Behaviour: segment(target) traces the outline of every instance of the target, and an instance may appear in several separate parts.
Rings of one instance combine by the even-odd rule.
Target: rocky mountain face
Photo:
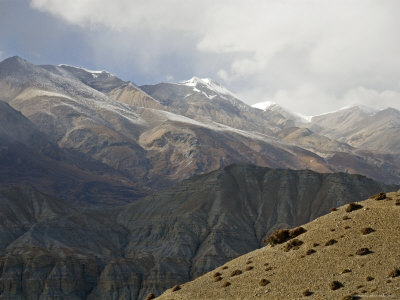
[[[398,284],[400,273],[398,250],[400,201],[400,191],[391,193],[376,195],[364,201],[356,202],[342,206],[319,218],[298,228],[274,232],[268,240],[271,242],[267,246],[245,254],[220,266],[214,270],[194,280],[167,290],[159,299],[304,299],[379,299],[383,298],[398,299],[400,295]]]
[[[164,191],[121,207],[81,211],[29,187],[21,187],[4,190],[0,193],[1,214],[0,291],[2,298],[29,299],[50,299],[56,297],[67,299],[142,299],[150,292],[158,294],[172,286],[192,279],[238,256],[260,247],[264,238],[276,228],[296,226],[322,215],[330,209],[384,190],[393,190],[399,187],[380,184],[360,175],[336,174],[320,174],[310,171],[276,170],[246,165],[234,165],[208,174],[196,176]]]
[[[4,102],[0,101],[0,187],[18,184],[26,184],[33,185],[44,191],[73,203],[83,205],[118,205],[128,203],[134,198],[142,197],[145,193],[134,188],[134,182],[128,179],[122,174],[106,165],[96,162],[81,154],[65,149],[60,148],[50,140],[29,120],[20,113]]]

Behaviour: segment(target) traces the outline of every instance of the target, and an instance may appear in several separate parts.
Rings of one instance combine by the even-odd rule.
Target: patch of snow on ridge
[[[272,106],[277,104],[276,103],[272,101],[264,101],[266,102],[261,102],[251,105],[254,109],[255,108],[260,109],[265,111],[266,110]]]
[[[297,112],[293,112],[294,115],[300,118],[300,122],[303,123],[309,123],[313,120],[311,119],[315,116],[308,116]]]
[[[230,97],[238,98],[238,97],[234,95],[234,94],[224,87],[222,86],[218,83],[208,78],[204,78],[192,77],[191,79],[177,83],[180,85],[184,85],[189,86],[196,88],[198,84],[203,85],[210,90],[218,94],[223,95],[232,96]]]
[[[106,75],[111,76],[112,74],[104,70],[91,70],[81,67],[73,66],[65,64],[60,64],[57,66],[62,67],[68,67],[82,70],[86,72],[91,73],[94,78],[96,78],[101,74],[108,74]]]

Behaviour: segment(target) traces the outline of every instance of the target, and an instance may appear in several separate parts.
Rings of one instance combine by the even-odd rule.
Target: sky
[[[221,83],[248,104],[266,101],[273,101],[291,110],[307,115],[314,115],[357,104],[379,109],[391,106],[400,110],[400,0],[234,0],[227,1],[217,0],[112,0],[0,0],[0,60],[17,55],[36,64],[69,64],[95,70],[106,70],[125,80],[129,80],[139,85],[163,82],[179,82],[195,76],[210,78]]]

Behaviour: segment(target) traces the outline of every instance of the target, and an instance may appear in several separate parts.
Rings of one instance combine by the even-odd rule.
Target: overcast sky
[[[16,54],[36,64],[69,64],[94,69],[105,69],[126,80],[130,80],[140,85],[161,82],[177,82],[194,76],[211,78],[221,83],[249,104],[265,101],[274,101],[294,111],[309,115],[330,111],[353,104],[361,104],[378,108],[389,106],[400,108],[400,0],[232,0],[228,1],[208,0],[197,1],[183,0],[0,0],[0,60]]]

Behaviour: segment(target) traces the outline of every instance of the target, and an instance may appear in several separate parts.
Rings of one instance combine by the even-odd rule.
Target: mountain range
[[[400,158],[399,111],[391,108],[376,111],[357,106],[306,119],[276,104],[252,107],[215,81],[194,77],[186,81],[139,86],[105,71],[94,71],[67,65],[35,65],[19,57],[12,57],[0,62],[0,200],[2,204],[0,227],[0,297],[7,299],[144,299],[148,293],[160,294],[171,286],[191,280],[238,256],[263,246],[262,240],[276,229],[304,224],[328,212],[332,208],[363,199],[379,192],[397,190],[400,183]]]

